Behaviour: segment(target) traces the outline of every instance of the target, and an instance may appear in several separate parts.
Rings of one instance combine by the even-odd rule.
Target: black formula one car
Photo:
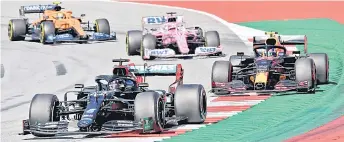
[[[217,94],[244,93],[253,92],[266,94],[265,93],[292,91],[311,93],[314,93],[317,84],[321,84],[328,83],[329,79],[329,61],[326,53],[312,53],[304,55],[300,55],[300,51],[293,51],[292,54],[287,55],[287,51],[284,45],[299,44],[306,44],[301,40],[287,40],[280,42],[273,38],[268,38],[265,43],[261,44],[254,40],[254,54],[256,55],[250,56],[246,55],[242,52],[238,52],[237,55],[232,55],[229,61],[217,61],[213,64],[212,71],[212,79],[211,77],[212,88],[211,92]]]
[[[56,95],[50,94],[36,94],[32,99],[29,112],[29,119],[23,121],[23,134],[32,134],[39,137],[47,137],[68,135],[75,134],[97,134],[95,135],[110,134],[137,130],[141,133],[158,133],[174,126],[184,123],[203,123],[206,118],[206,101],[206,93],[202,85],[196,84],[183,84],[183,70],[181,65],[163,64],[149,65],[129,65],[126,69],[137,76],[141,76],[144,78],[147,76],[176,76],[177,78],[175,82],[171,84],[169,91],[161,90],[152,90],[148,89],[148,83],[138,83],[132,76],[104,75],[95,77],[96,87],[86,87],[82,84],[78,84],[74,87],[82,89],[79,91],[70,91],[65,94],[63,101],[59,101]],[[72,113],[77,121],[78,131],[68,131],[69,120]],[[77,96],[77,100],[68,100],[68,96],[74,94]],[[123,70],[125,65],[121,65]]]

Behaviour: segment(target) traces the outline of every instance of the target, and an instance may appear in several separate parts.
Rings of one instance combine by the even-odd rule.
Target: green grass
[[[232,117],[216,124],[165,140],[168,142],[182,142],[186,141],[193,142],[251,142],[256,141],[271,142],[282,141],[292,137],[306,132],[324,124],[340,116],[344,115],[344,72],[343,68],[344,64],[344,26],[334,21],[327,19],[311,19],[307,20],[273,21],[254,22],[248,23],[239,23],[241,25],[267,31],[277,31],[281,34],[296,34],[307,35],[309,44],[308,47],[308,52],[312,53],[319,52],[324,52],[329,55],[330,63],[330,78],[331,84],[320,86],[319,91],[315,94],[293,94],[274,96],[267,100],[238,115]]]

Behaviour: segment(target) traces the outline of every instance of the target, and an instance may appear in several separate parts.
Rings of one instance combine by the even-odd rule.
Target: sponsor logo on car
[[[82,116],[83,120],[85,118],[92,118],[94,116],[92,115],[86,114]]]
[[[200,51],[204,53],[211,53],[216,52],[216,47],[199,47]]]
[[[49,9],[53,9],[54,7],[54,5],[31,5],[29,6],[25,6],[22,8],[26,11],[36,11],[40,10],[41,11]]]
[[[147,17],[143,20],[147,20],[145,22],[148,24],[160,24],[166,22],[166,18],[157,16],[150,16],[152,17]]]
[[[92,113],[97,109],[90,109],[85,112],[87,113]]]
[[[63,39],[64,38],[69,38],[73,37],[69,34],[60,34],[62,35],[57,35],[57,38]]]
[[[150,53],[150,55],[155,56],[167,55],[168,54],[168,50],[164,49],[159,49],[161,50],[152,50]]]

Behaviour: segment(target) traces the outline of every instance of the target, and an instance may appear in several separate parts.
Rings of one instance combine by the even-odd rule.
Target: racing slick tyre
[[[142,35],[142,31],[138,30],[131,30],[133,31],[128,31],[126,37],[126,49],[128,56],[136,55],[140,55],[140,50],[142,38],[143,37]]]
[[[55,26],[53,22],[51,21],[45,21],[41,23],[41,34],[40,41],[42,44],[46,44],[48,43],[47,41],[48,37],[52,35],[55,36]]]
[[[227,83],[231,81],[232,77],[233,68],[231,63],[228,61],[215,61],[212,67],[212,73],[211,77],[212,89],[216,88],[215,83]],[[213,93],[217,95],[221,95],[228,94],[231,92],[219,90],[213,90]]]
[[[235,55],[231,55],[229,60],[232,66],[233,65],[239,65],[243,59],[244,60],[246,59],[244,58],[249,58],[249,56],[248,55],[240,56]],[[233,72],[235,72],[241,68],[238,67],[233,67]]]
[[[151,50],[156,49],[156,41],[157,41],[156,37],[151,34],[146,34],[145,36],[144,34],[141,45],[141,51],[140,49],[142,59],[145,60],[154,60],[155,58],[156,57],[151,57],[147,58],[143,57],[145,56],[145,49],[149,49]]]
[[[60,118],[57,113],[57,109],[56,104],[57,106],[59,101],[56,95],[50,94],[36,94],[31,101],[29,112],[29,124],[32,125],[39,123],[45,123],[49,122],[60,121]],[[37,132],[36,132],[31,133],[35,136],[40,137],[48,137],[53,136],[55,135],[49,134],[45,134]]]
[[[153,128],[154,132],[159,133],[163,131],[165,123],[165,104],[161,95],[157,92],[144,92],[137,94],[137,95],[134,102],[135,108],[134,106],[135,114],[135,121],[141,121],[141,119],[152,117],[154,121],[154,126]]]
[[[95,24],[95,32],[102,33],[109,35],[110,35],[110,27],[109,23],[107,19],[96,19]]]
[[[310,58],[301,58],[296,60],[294,70],[295,68],[295,78],[297,85],[297,90],[298,92],[311,93],[315,93],[316,83],[316,69],[314,61]],[[305,87],[301,87],[301,85],[307,86]]]
[[[10,41],[18,41],[25,40],[25,36],[27,32],[27,25],[24,19],[13,19],[9,21],[8,30],[8,36]]]
[[[187,123],[202,123],[205,121],[207,113],[207,98],[205,90],[203,86],[199,84],[182,84],[184,85],[179,85],[176,89],[174,97],[174,101],[175,111],[176,116],[184,117],[188,118],[186,120]]]
[[[216,31],[207,31],[205,34],[205,46],[208,47],[216,47],[220,46],[220,40],[219,33]]]
[[[316,69],[317,83],[320,84],[325,84],[329,82],[329,61],[328,57],[326,53],[313,53],[309,54],[309,56],[315,63]]]

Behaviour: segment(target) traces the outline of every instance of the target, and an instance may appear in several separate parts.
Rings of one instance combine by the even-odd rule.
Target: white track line
[[[245,100],[241,101],[224,101],[212,102],[208,104],[208,108],[210,106],[248,106],[246,105],[252,106],[257,104],[263,101],[264,100]]]
[[[207,115],[208,118],[213,117],[230,117],[235,115],[243,111],[232,111],[230,112],[208,112]]]

